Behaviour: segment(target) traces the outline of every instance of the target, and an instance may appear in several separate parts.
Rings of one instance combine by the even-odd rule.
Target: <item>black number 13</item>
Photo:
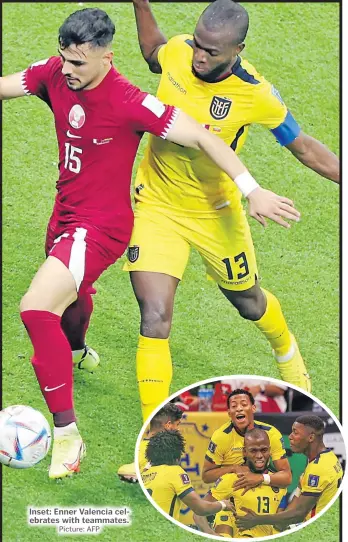
[[[237,279],[241,279],[245,277],[249,274],[249,269],[247,260],[245,252],[243,252],[234,257],[234,262],[238,264],[240,261],[239,266],[238,266],[240,270],[244,270],[245,271],[237,274]],[[231,261],[229,258],[226,258],[221,261],[226,265],[227,275],[229,280],[233,280],[233,274],[232,270]]]

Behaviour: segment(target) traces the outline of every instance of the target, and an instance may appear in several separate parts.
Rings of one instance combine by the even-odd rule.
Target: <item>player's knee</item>
[[[256,321],[260,319],[263,315],[265,311],[265,304],[263,299],[258,296],[248,298],[239,298],[238,301],[234,304],[238,311],[241,317],[247,320]]]
[[[141,334],[144,336],[158,338],[167,338],[169,335],[171,324],[171,310],[169,310],[164,301],[160,300],[148,301],[140,303],[141,319]]]

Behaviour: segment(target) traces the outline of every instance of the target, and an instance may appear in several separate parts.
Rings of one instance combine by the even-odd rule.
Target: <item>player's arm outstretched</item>
[[[300,162],[320,175],[336,183],[340,183],[340,167],[338,157],[326,147],[323,143],[301,131],[297,138],[291,143],[286,146],[291,152]]]
[[[22,72],[17,73],[13,74],[2,77],[0,77],[0,99],[3,100],[15,98],[22,97],[26,95],[21,82]]]
[[[266,226],[266,217],[286,228],[291,227],[284,219],[299,221],[300,213],[295,209],[294,204],[290,199],[276,194],[268,190],[261,188],[251,175],[232,149],[221,139],[204,128],[197,122],[185,113],[180,111],[174,123],[170,128],[167,134],[166,139],[172,142],[201,151],[208,155],[235,183],[248,200],[249,206],[249,214],[264,226]]]
[[[161,46],[168,42],[160,30],[155,19],[150,7],[150,4],[148,0],[133,0],[133,3],[136,20],[139,44],[142,54],[150,69],[154,73],[161,73],[162,71],[161,67],[158,61],[158,51]]]
[[[320,495],[313,495],[309,496],[301,495],[296,499],[296,506],[290,507],[284,511],[276,514],[266,514],[260,515],[247,508],[240,508],[247,514],[242,516],[236,516],[236,523],[238,528],[242,530],[252,528],[258,525],[277,525],[277,527],[283,529],[294,523],[299,523],[303,521],[308,513],[315,507]]]
[[[228,500],[222,500],[218,501],[213,498],[213,502],[210,502],[204,498],[203,500],[195,491],[192,491],[183,497],[180,497],[180,500],[187,506],[198,516],[207,516],[216,514],[222,510],[231,511],[231,512],[235,511],[233,504]]]

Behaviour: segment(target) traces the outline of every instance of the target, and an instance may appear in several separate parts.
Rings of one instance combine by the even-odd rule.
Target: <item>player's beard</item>
[[[78,86],[72,86],[70,85],[68,80],[66,80],[66,83],[69,89],[70,90],[75,92],[76,91],[80,91],[84,89],[89,85],[91,84],[91,81],[88,82],[84,84],[80,84],[82,83],[78,80],[76,80],[76,84],[77,82],[79,83]]]
[[[201,80],[205,82],[214,82],[218,79],[226,72],[226,76],[227,75],[229,66],[231,66],[231,62],[230,60],[215,67],[214,69],[207,73],[198,73],[195,69],[193,65],[192,66],[192,72],[194,76]]]

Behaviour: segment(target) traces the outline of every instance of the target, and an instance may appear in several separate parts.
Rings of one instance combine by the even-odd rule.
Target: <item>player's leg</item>
[[[62,328],[69,342],[72,351],[74,367],[93,373],[100,363],[99,355],[90,347],[86,343],[86,335],[93,309],[93,302],[92,295],[96,293],[95,289],[91,287],[84,291],[78,293],[76,301],[69,306],[63,313],[61,323]]]
[[[169,343],[169,336],[171,327],[175,293],[180,279],[161,273],[138,271],[131,271],[130,276],[133,289],[139,306],[141,317],[140,331],[136,359],[137,378],[144,422],[158,405],[169,395],[169,389],[172,377],[172,364]]]
[[[92,295],[97,292],[92,286],[84,291],[79,291],[77,299],[64,311],[61,321],[61,325],[71,347],[74,366],[92,373],[99,364],[99,356],[93,349],[86,345],[85,339],[91,316],[93,309],[93,304]],[[53,212],[47,228],[45,248],[46,258],[55,243],[61,232],[59,228],[59,222]]]
[[[237,309],[242,317],[253,322],[264,335],[270,343],[277,361],[278,368],[283,379],[310,391],[310,381],[302,358],[294,338],[290,333],[277,298],[267,290],[261,289],[257,281],[257,268],[255,254],[249,227],[244,212],[241,207],[231,210],[227,209],[221,212],[220,218],[211,221],[212,225],[205,221],[205,228],[212,230],[205,235],[206,246],[197,247],[206,265],[209,275],[216,281],[224,295]]]
[[[84,445],[77,428],[73,400],[73,389],[72,358],[70,346],[62,330],[60,323],[63,312],[76,298],[76,282],[71,272],[59,259],[49,256],[35,276],[27,292],[23,297],[20,305],[21,317],[33,345],[34,351],[32,362],[41,390],[54,421],[54,446],[50,471],[50,477],[60,477],[68,475],[78,470],[80,461],[84,454]],[[64,463],[70,464],[70,468],[65,468]]]

